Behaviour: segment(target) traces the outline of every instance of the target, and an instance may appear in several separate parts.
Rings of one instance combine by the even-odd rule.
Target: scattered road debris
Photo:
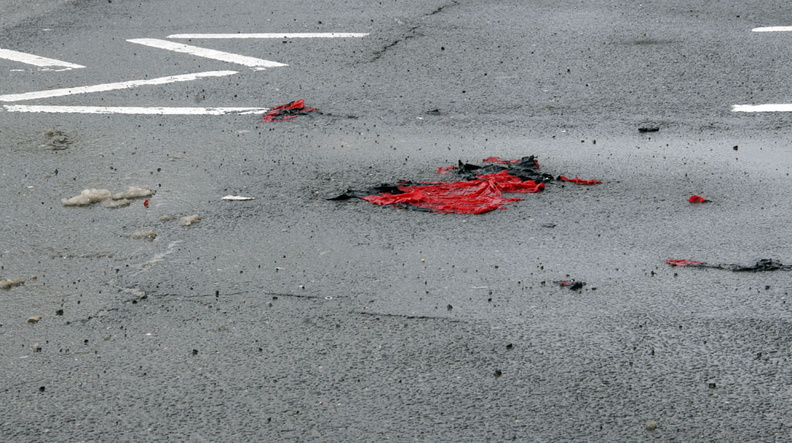
[[[183,217],[179,220],[179,224],[183,226],[189,226],[193,224],[197,223],[201,221],[201,217],[198,215],[192,215]]]
[[[736,272],[754,272],[777,271],[779,270],[786,271],[792,270],[792,265],[785,265],[778,261],[771,259],[760,259],[754,265],[726,264],[709,264],[705,262],[701,262],[688,260],[667,260],[664,262],[676,267],[691,267],[702,268],[721,269]]]
[[[306,107],[303,99],[299,99],[286,104],[277,106],[268,111],[263,117],[262,120],[266,122],[277,122],[292,119],[302,115],[306,115],[318,111],[318,108]]]
[[[17,286],[23,285],[26,281],[22,279],[0,279],[0,289],[10,289]]]
[[[659,132],[660,128],[656,126],[646,126],[644,127],[639,127],[638,130],[641,134],[642,133]]]
[[[580,281],[571,280],[571,281],[564,280],[562,281],[557,281],[553,282],[563,287],[565,287],[571,289],[569,290],[577,291],[582,289],[586,284],[586,282]]]
[[[56,151],[68,149],[69,145],[71,145],[72,141],[68,135],[62,131],[54,129],[50,129],[45,132],[45,136],[47,140],[47,143],[41,145],[41,147],[49,149]]]
[[[142,187],[130,186],[126,191],[112,195],[108,189],[85,189],[79,195],[66,199],[61,200],[62,206],[85,206],[100,202],[106,202],[105,207],[116,208],[130,205],[127,199],[149,197],[155,193],[148,187]],[[118,201],[116,204],[112,201]]]
[[[249,197],[233,195],[227,195],[223,197],[222,196],[222,200],[233,201],[248,201],[256,199],[253,197]]]
[[[42,318],[42,316],[32,316],[27,319],[27,323],[34,324],[38,323]]]
[[[149,201],[147,198],[143,203],[143,204],[145,208],[149,208]]]
[[[534,156],[529,156],[514,160],[506,160],[496,157],[489,157],[483,161],[488,165],[482,166],[459,162],[457,166],[440,168],[436,171],[441,174],[454,172],[466,181],[417,183],[408,181],[379,185],[363,190],[350,190],[328,200],[344,200],[354,198],[359,198],[378,205],[386,205],[398,208],[441,213],[479,214],[498,209],[505,209],[507,203],[522,200],[518,198],[505,198],[503,193],[534,193],[542,191],[546,183],[555,180],[552,175],[540,172],[538,162]],[[598,184],[596,180],[583,180],[577,179],[566,179],[581,184]]]
[[[703,197],[698,195],[694,195],[688,198],[689,203],[699,204],[700,203],[708,203],[712,201],[707,199]]]

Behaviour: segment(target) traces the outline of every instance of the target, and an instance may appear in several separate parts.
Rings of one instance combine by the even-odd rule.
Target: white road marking
[[[30,54],[6,49],[0,48],[0,58],[19,62],[36,66],[47,69],[52,68],[63,68],[61,69],[52,69],[55,70],[65,70],[85,68],[85,66]]]
[[[751,31],[756,32],[785,32],[792,31],[792,26],[779,26],[775,27],[765,27],[755,28]]]
[[[225,52],[209,49],[156,39],[140,38],[142,39],[130,39],[126,41],[130,42],[171,51],[189,54],[200,57],[212,59],[239,64],[250,67],[256,70],[263,70],[267,68],[289,66],[282,63],[266,60]]]
[[[42,113],[68,113],[91,114],[115,114],[138,115],[221,115],[234,114],[238,115],[251,114],[265,114],[270,108],[238,107],[220,107],[212,108],[190,107],[115,107],[93,106],[47,106],[25,105],[4,105],[5,110],[9,112]]]
[[[174,34],[167,37],[173,39],[281,39],[286,38],[290,39],[305,38],[349,38],[366,37],[369,33],[253,33],[241,34]]]
[[[761,105],[735,105],[731,108],[733,112],[745,112],[749,113],[764,112],[792,112],[792,104],[763,104]]]
[[[209,77],[216,77],[232,75],[237,73],[237,71],[209,71],[207,72],[170,76],[144,80],[135,80],[123,82],[68,88],[50,90],[16,94],[0,95],[0,102],[12,102],[64,96],[87,93],[126,89],[148,85],[159,85],[177,82],[189,81]]]

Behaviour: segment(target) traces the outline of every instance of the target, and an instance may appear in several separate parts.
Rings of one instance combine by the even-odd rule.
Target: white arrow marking
[[[287,39],[310,38],[349,38],[366,37],[369,33],[249,33],[245,34],[178,34],[170,35],[166,38],[179,39]]]
[[[792,27],[788,26],[778,26],[776,27],[765,27],[755,28],[751,31],[756,32],[783,32],[792,31]]]
[[[58,70],[65,70],[85,68],[85,66],[80,65],[43,57],[31,54],[0,48],[0,58],[19,62],[36,66],[43,68],[63,68]]]
[[[237,71],[211,71],[199,73],[179,75],[143,80],[136,80],[123,82],[68,88],[50,90],[16,94],[0,95],[0,102],[8,102],[21,101],[64,96],[95,92],[100,92],[132,88],[147,85],[156,85],[195,80],[208,77],[216,77],[232,75],[237,73]]]
[[[190,107],[111,107],[89,106],[44,106],[22,105],[4,105],[5,110],[11,112],[40,113],[68,113],[91,114],[115,114],[138,115],[203,115],[252,114],[264,114],[269,110],[268,108],[222,107],[212,108]]]
[[[183,53],[190,54],[195,56],[239,64],[250,67],[256,70],[263,70],[267,68],[289,66],[282,63],[266,60],[230,53],[172,42],[163,40],[142,38],[143,39],[131,39],[126,41],[147,46]]]
[[[763,112],[792,112],[792,104],[764,104],[762,105],[734,105],[732,109],[733,112],[746,112],[750,113]]]

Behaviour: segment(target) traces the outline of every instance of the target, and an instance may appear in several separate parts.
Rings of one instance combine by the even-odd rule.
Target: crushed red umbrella
[[[586,284],[586,282],[580,281],[570,280],[572,281],[557,281],[553,282],[559,284],[559,286],[569,288],[570,290],[577,291],[583,288]]]
[[[314,112],[318,112],[318,108],[309,107],[305,107],[303,98],[286,104],[277,106],[271,109],[263,116],[262,120],[266,122],[277,122],[292,119],[302,115],[307,115]]]
[[[778,261],[771,259],[761,259],[752,265],[728,264],[709,264],[705,262],[701,262],[688,260],[666,260],[665,262],[673,266],[682,267],[686,266],[700,268],[721,269],[736,272],[754,272],[777,271],[781,270],[786,271],[792,270],[792,265],[785,265]]]
[[[690,197],[689,197],[688,201],[691,203],[707,203],[711,202],[710,200],[706,199],[705,198],[698,195],[694,195]]]
[[[360,198],[378,205],[387,205],[403,209],[410,209],[443,213],[479,214],[498,209],[506,209],[506,204],[522,199],[504,197],[503,193],[535,193],[544,190],[545,183],[555,180],[552,175],[539,172],[539,165],[534,155],[514,160],[504,160],[497,157],[490,157],[484,160],[487,165],[481,166],[460,162],[457,166],[438,168],[437,173],[445,174],[453,171],[465,180],[453,182],[439,182],[417,183],[406,181],[376,186],[363,190],[350,190],[328,200],[343,200],[353,198]]]

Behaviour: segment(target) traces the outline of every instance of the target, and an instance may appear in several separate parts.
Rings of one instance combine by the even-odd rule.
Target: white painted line
[[[58,70],[65,70],[85,68],[85,66],[80,65],[43,57],[31,54],[0,48],[0,58],[19,62],[36,66],[43,68],[63,68]]]
[[[195,80],[208,77],[218,77],[232,75],[237,73],[237,71],[211,71],[200,73],[179,75],[143,80],[135,80],[123,82],[68,88],[50,90],[16,94],[0,95],[0,102],[12,102],[64,96],[87,93],[125,89],[148,85],[156,85]]]
[[[762,105],[734,105],[732,109],[733,112],[746,112],[750,113],[763,112],[792,112],[792,104],[764,104]]]
[[[173,39],[279,39],[318,38],[349,38],[366,37],[369,33],[253,33],[241,34],[174,34],[167,37]]]
[[[792,31],[792,26],[779,26],[775,27],[765,27],[755,28],[751,31],[756,32],[785,32]]]
[[[177,43],[156,39],[140,38],[142,39],[131,39],[126,41],[130,42],[166,50],[194,55],[195,56],[201,57],[239,64],[250,67],[256,70],[263,70],[267,68],[289,66],[282,63],[266,60],[225,52]]]
[[[250,114],[265,114],[270,108],[221,107],[215,108],[187,107],[113,107],[91,106],[45,106],[23,105],[4,105],[5,110],[9,112],[42,113],[67,113],[90,114],[115,114],[138,115],[220,115],[235,114],[239,115]]]

